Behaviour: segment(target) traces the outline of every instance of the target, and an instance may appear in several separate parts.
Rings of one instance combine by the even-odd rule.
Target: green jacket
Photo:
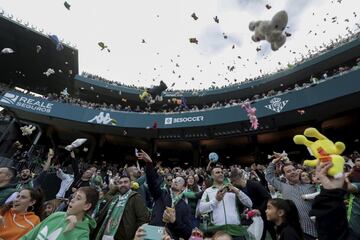
[[[115,240],[132,240],[134,237],[136,231],[139,227],[145,223],[149,222],[150,215],[145,205],[145,203],[140,194],[136,192],[132,192],[130,195],[125,207],[119,226],[116,233],[114,237]],[[97,234],[105,220],[111,201],[109,201],[107,205],[102,209],[97,219],[98,227],[92,231],[92,239],[95,239],[96,234]]]
[[[4,204],[8,197],[10,197],[13,193],[17,191],[16,189],[16,185],[8,184],[8,185],[1,187],[0,188],[0,206]]]
[[[95,228],[97,223],[93,219],[88,216],[85,217],[82,222],[76,224],[72,230],[65,232],[64,231],[69,222],[66,221],[67,213],[65,212],[57,212],[52,214],[35,227],[35,228],[22,237],[21,240],[41,240],[45,239],[68,240],[72,239],[81,240],[88,240],[90,233],[90,228]]]

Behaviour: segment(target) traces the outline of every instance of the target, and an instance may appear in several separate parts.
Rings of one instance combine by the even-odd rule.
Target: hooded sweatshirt
[[[0,239],[13,240],[17,240],[31,230],[37,225],[40,223],[40,218],[32,212],[28,212],[21,214],[17,214],[12,210],[14,209],[9,209],[11,210],[6,211],[4,215],[3,215],[5,223],[5,226],[0,226]]]
[[[68,224],[67,217],[68,216],[66,212],[55,212],[48,217],[44,220],[31,231],[20,239],[23,240],[41,240],[45,239],[52,240],[68,240],[72,239],[81,240],[89,239],[90,228],[95,228],[96,224],[95,220],[86,215],[81,222],[78,222],[72,230],[64,232]]]

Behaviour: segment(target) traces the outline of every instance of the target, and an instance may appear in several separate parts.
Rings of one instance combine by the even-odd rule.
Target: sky
[[[340,35],[345,36],[347,28],[357,33],[360,16],[360,1],[356,0],[206,0],[133,0],[129,1],[117,0],[68,0],[70,10],[66,9],[62,0],[0,0],[0,10],[4,10],[6,15],[10,14],[24,22],[28,22],[47,33],[56,34],[59,38],[76,46],[79,51],[79,69],[115,81],[130,85],[149,87],[163,81],[172,89],[201,89],[213,86],[222,86],[240,82],[247,78],[257,77],[263,73],[271,73],[301,58],[301,54],[306,55],[309,49],[315,49]],[[280,10],[288,11],[289,21],[285,31],[291,34],[282,48],[275,52],[271,50],[268,41],[254,42],[250,39],[253,34],[248,27],[250,21],[269,20]],[[104,42],[111,51],[101,51],[97,42]],[[190,43],[188,38],[197,38],[198,44]],[[191,16],[194,12],[199,19],[195,20]],[[218,24],[214,20],[215,15],[219,20]],[[231,66],[235,67],[233,71],[228,71]]]

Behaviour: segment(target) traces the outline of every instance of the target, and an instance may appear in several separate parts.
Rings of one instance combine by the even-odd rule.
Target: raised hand
[[[75,226],[77,222],[77,219],[75,215],[69,215],[66,219],[68,222],[68,224],[65,229],[64,232],[71,231]]]
[[[328,170],[333,166],[332,162],[328,161],[330,162],[319,162],[319,163],[316,169],[316,175],[319,179],[324,189],[332,189],[343,188],[345,179],[345,176],[343,176],[339,178],[334,178],[327,175]]]
[[[151,163],[153,162],[149,155],[144,151],[143,152],[142,148],[138,154],[138,158],[139,160],[143,160],[144,162]]]

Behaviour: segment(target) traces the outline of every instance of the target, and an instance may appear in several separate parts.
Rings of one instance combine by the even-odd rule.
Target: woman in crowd
[[[95,206],[99,198],[97,190],[91,187],[80,187],[73,195],[66,212],[56,212],[52,214],[44,220],[22,238],[22,240],[43,239],[54,239],[61,240],[68,239],[85,240],[89,239],[90,228],[95,228],[96,224],[95,220],[88,216]]]
[[[53,199],[53,200],[46,201],[44,204],[44,211],[42,219],[44,219],[51,215],[51,214],[55,212],[60,205],[61,204],[61,200],[57,199]]]
[[[36,189],[30,188],[23,188],[19,193],[14,201],[12,205],[5,205],[1,208],[0,213],[0,239],[13,240],[17,240],[31,230],[40,223],[40,216],[42,216],[42,208],[43,200],[41,191]]]
[[[310,173],[303,171],[302,173],[301,171],[300,177],[300,181],[303,183],[307,184],[311,184],[312,178],[310,174]]]
[[[300,222],[298,211],[294,203],[290,200],[286,200],[278,198],[274,198],[269,200],[267,204],[266,214],[267,220],[271,221],[276,225],[276,229],[277,239],[282,240],[289,240],[287,239],[296,240],[304,240],[303,231],[301,227]]]
[[[199,199],[201,199],[203,192],[204,191],[200,191],[199,187],[193,175],[189,175],[187,179],[187,187],[183,193],[184,197],[187,198],[187,202],[189,206],[191,209],[192,223],[193,227],[199,227],[200,221],[198,217],[196,212],[198,204]]]

